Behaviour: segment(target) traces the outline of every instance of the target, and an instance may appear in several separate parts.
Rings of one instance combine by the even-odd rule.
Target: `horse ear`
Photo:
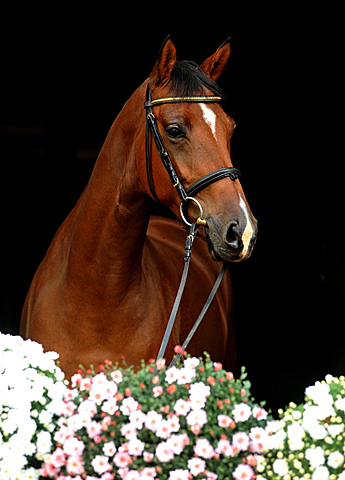
[[[150,82],[154,84],[159,84],[166,83],[169,79],[173,68],[176,62],[176,48],[171,40],[169,35],[165,40],[162,45],[160,49],[158,59],[152,72],[150,76]]]
[[[228,38],[218,49],[217,51],[202,63],[200,67],[203,72],[215,81],[217,81],[224,71],[226,67],[230,54],[231,50],[230,45],[230,38]]]

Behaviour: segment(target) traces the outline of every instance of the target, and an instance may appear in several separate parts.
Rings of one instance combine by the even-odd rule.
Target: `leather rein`
[[[153,185],[150,166],[150,158],[149,135],[150,130],[154,139],[159,155],[172,183],[178,194],[181,202],[180,207],[181,216],[184,223],[190,227],[189,234],[186,239],[184,259],[185,261],[184,268],[180,284],[169,319],[163,339],[160,348],[157,359],[163,358],[177,314],[180,303],[187,279],[193,244],[198,231],[199,225],[207,226],[207,222],[203,217],[203,210],[199,201],[193,196],[208,186],[217,181],[227,177],[234,181],[240,176],[240,172],[237,168],[231,167],[224,167],[207,174],[185,189],[182,184],[177,174],[159,131],[153,109],[155,107],[163,104],[184,102],[195,103],[218,102],[223,100],[218,96],[165,97],[152,100],[149,83],[146,92],[146,100],[144,106],[146,110],[146,167],[148,183],[152,195],[157,202],[159,201]],[[225,261],[221,270],[206,302],[190,332],[182,346],[182,350],[185,350],[196,330],[200,324],[210,305],[219,287],[228,265]],[[193,201],[199,206],[200,214],[195,223],[190,223],[186,218],[185,209],[188,201]],[[177,363],[182,354],[177,354],[172,361],[169,368]]]

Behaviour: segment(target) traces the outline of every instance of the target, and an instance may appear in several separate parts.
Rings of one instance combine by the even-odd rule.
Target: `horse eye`
[[[169,137],[170,136],[172,138],[177,138],[185,136],[184,132],[178,127],[177,126],[173,126],[168,128],[167,127],[166,131]]]

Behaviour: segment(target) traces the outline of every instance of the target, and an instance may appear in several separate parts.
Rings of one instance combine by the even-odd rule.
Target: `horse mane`
[[[177,60],[171,73],[172,81],[170,92],[178,96],[185,97],[197,95],[206,95],[206,91],[205,88],[210,89],[216,96],[220,96],[224,101],[226,98],[219,85],[202,71],[197,63],[187,60],[180,61]]]

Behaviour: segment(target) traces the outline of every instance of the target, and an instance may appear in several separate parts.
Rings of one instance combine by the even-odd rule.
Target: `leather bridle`
[[[184,102],[195,103],[217,102],[221,101],[221,97],[217,96],[167,97],[152,100],[149,83],[146,92],[146,100],[144,106],[146,110],[146,167],[148,184],[153,197],[158,203],[159,201],[152,182],[150,163],[149,132],[151,130],[159,155],[172,183],[178,194],[180,199],[180,210],[182,219],[186,224],[190,226],[189,234],[186,241],[184,258],[185,264],[180,284],[163,338],[157,358],[163,358],[171,333],[176,317],[186,282],[191,258],[192,247],[198,231],[199,225],[206,226],[207,222],[203,217],[203,210],[199,201],[193,196],[208,186],[217,181],[227,177],[234,181],[240,176],[240,172],[237,168],[231,167],[224,167],[207,174],[185,189],[177,174],[159,131],[153,109],[155,107],[163,104]],[[228,265],[225,261],[221,270],[206,302],[185,341],[182,346],[182,351],[186,348],[205,315],[219,287]],[[184,209],[189,201],[194,201],[198,206],[201,212],[195,223],[190,223],[186,218]],[[170,367],[176,364],[182,354],[177,354],[171,363]]]
[[[205,188],[215,182],[229,176],[231,180],[235,180],[240,176],[240,172],[237,168],[231,167],[222,167],[204,176],[185,189],[177,174],[159,131],[153,109],[155,107],[164,104],[187,102],[190,103],[202,103],[217,102],[221,101],[221,97],[217,96],[165,97],[152,100],[149,83],[146,90],[146,100],[144,106],[146,110],[146,167],[148,183],[152,195],[157,202],[159,201],[152,182],[150,163],[149,130],[151,130],[159,155],[172,183],[178,194],[180,199],[181,205],[180,209],[182,218],[186,224],[191,225],[186,219],[184,213],[184,208],[189,200],[193,200],[199,207],[200,211],[200,215],[197,221],[199,225],[207,226],[206,220],[203,219],[203,211],[201,205],[193,196]]]

